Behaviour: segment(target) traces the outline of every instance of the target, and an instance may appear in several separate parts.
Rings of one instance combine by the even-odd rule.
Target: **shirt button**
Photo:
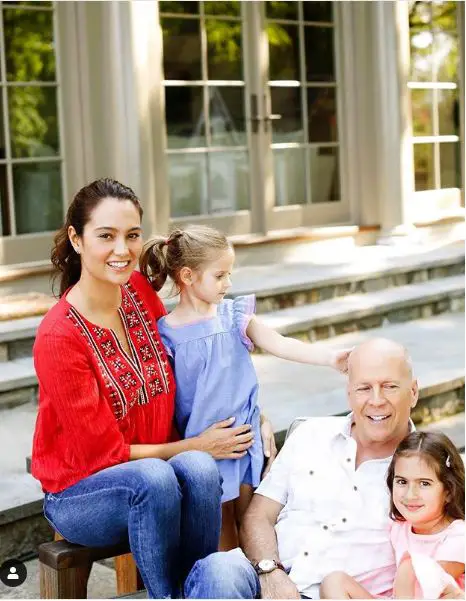
[[[342,522],[345,523],[346,523],[347,519],[346,518],[342,518]]]
[[[358,488],[356,485],[353,487],[354,491],[357,491],[358,489]]]
[[[304,553],[304,556],[308,556],[309,554],[306,550]]]
[[[314,473],[313,469],[312,471],[311,469],[309,472],[309,475],[313,475]]]
[[[351,458],[347,458],[346,460],[348,463],[351,462]]]
[[[326,530],[328,530],[328,526],[327,525],[323,525],[323,529]]]

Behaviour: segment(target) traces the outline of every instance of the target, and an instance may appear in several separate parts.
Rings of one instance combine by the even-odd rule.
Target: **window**
[[[267,1],[266,8],[270,63],[269,83],[271,95],[272,114],[278,117],[272,121],[273,135],[273,148],[276,188],[276,206],[336,201],[340,200],[339,163],[339,141],[337,119],[337,89],[336,78],[333,3],[325,1]]]
[[[459,127],[459,95],[458,76],[459,44],[457,22],[457,1],[416,1],[410,3],[410,17],[411,70],[409,86],[411,94],[415,183],[415,191],[460,187],[461,169]]]
[[[159,5],[163,39],[165,100],[171,212],[173,218],[229,212],[249,208],[249,170],[248,147],[245,112],[245,85],[243,72],[241,3],[237,1],[213,1],[199,2],[161,1]]]
[[[0,104],[0,234],[4,236],[54,230],[61,226],[63,215],[61,172],[62,158],[59,131],[54,24],[54,8],[52,2],[0,2],[0,85],[1,89]]]

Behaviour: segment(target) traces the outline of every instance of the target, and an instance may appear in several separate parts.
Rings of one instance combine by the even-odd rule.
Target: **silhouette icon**
[[[19,580],[19,575],[16,573],[17,569],[15,566],[11,566],[9,569],[9,573],[10,572],[7,577],[8,580]]]
[[[0,567],[0,582],[9,587],[17,587],[22,585],[25,581],[27,577],[27,569],[24,563],[20,561],[15,559],[11,559],[4,562]]]

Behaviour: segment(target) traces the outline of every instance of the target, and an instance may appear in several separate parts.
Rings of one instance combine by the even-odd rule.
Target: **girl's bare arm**
[[[247,335],[255,345],[278,357],[296,362],[333,367],[343,373],[347,372],[347,360],[351,350],[337,351],[332,350],[325,347],[304,342],[291,338],[283,336],[274,330],[264,324],[253,315],[247,327]]]

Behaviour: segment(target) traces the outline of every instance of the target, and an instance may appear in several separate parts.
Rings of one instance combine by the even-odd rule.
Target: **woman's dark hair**
[[[406,521],[393,503],[393,485],[395,474],[396,459],[403,457],[420,456],[435,472],[444,487],[446,495],[446,501],[444,509],[444,514],[452,519],[465,520],[465,470],[463,460],[451,440],[445,435],[439,432],[424,432],[414,431],[404,438],[396,449],[389,467],[386,481],[391,494],[390,507],[390,517],[396,521]]]
[[[101,178],[83,187],[75,196],[67,212],[65,223],[55,236],[51,259],[54,269],[52,276],[54,282],[59,278],[59,298],[63,295],[68,288],[78,282],[81,274],[81,261],[79,256],[75,251],[68,237],[68,229],[72,225],[78,236],[82,236],[84,228],[90,219],[91,213],[104,198],[112,198],[123,201],[128,200],[132,202],[142,218],[143,211],[138,198],[132,189],[111,178]]]

